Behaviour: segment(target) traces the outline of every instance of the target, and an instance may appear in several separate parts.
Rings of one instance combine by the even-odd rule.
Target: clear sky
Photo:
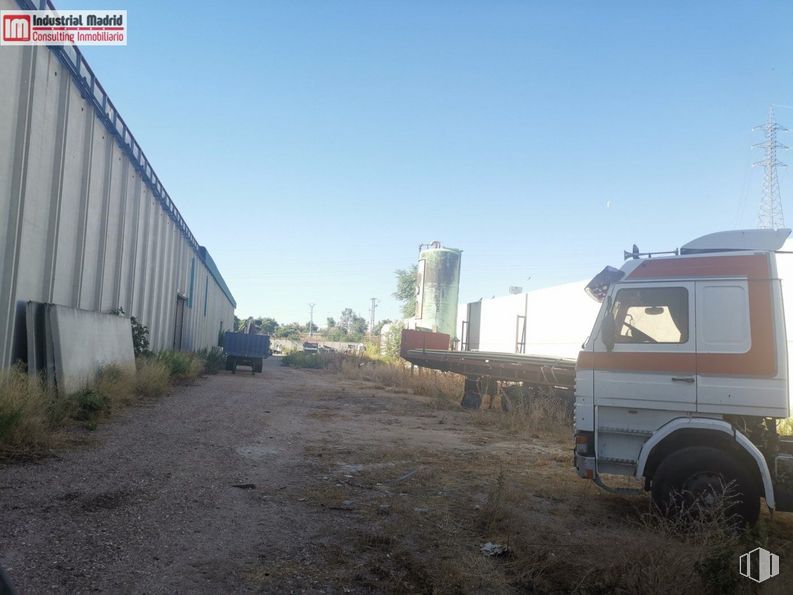
[[[699,2],[335,1],[329,0],[232,3],[58,0],[59,8],[126,8],[129,14],[129,46],[85,48],[86,56],[200,242],[209,249],[238,302],[237,315],[273,316],[281,322],[308,320],[308,302],[316,302],[316,322],[350,307],[365,316],[371,296],[381,300],[377,318],[396,318],[394,270],[414,263],[419,243],[437,240],[463,250],[461,302],[505,294],[511,284],[530,289],[590,277],[607,264],[619,265],[623,249],[666,250],[707,232],[755,225],[762,173],[750,165],[763,156],[750,146],[762,138],[751,126],[764,122],[770,104],[793,106],[793,2]],[[793,225],[793,175],[781,171],[783,204]],[[777,108],[778,120],[793,130],[793,108]],[[793,146],[793,132],[779,138]]]

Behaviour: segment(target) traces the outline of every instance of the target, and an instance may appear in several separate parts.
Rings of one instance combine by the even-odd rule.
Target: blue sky
[[[87,47],[85,54],[200,242],[208,247],[238,302],[238,315],[270,315],[282,322],[308,320],[308,302],[316,302],[315,321],[350,307],[365,316],[371,296],[381,300],[377,318],[397,317],[393,270],[414,263],[419,243],[437,240],[463,250],[461,302],[505,294],[511,284],[530,289],[590,277],[607,264],[620,264],[623,249],[666,250],[708,232],[755,225],[762,173],[750,165],[763,155],[749,147],[762,139],[751,127],[764,121],[770,104],[793,106],[793,2],[622,2],[298,1],[235,3],[63,0],[59,8],[127,8],[130,17],[128,47]],[[793,175],[781,171],[783,204],[793,225]],[[778,120],[793,129],[793,109],[779,107]],[[779,138],[793,146],[793,132]]]

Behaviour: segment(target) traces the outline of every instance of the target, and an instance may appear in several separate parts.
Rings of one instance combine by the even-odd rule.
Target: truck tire
[[[658,467],[652,481],[652,495],[654,503],[663,513],[672,514],[683,512],[687,514],[707,513],[719,500],[721,495],[726,493],[728,499],[726,513],[730,520],[743,525],[752,525],[758,520],[760,505],[760,493],[759,488],[751,473],[732,455],[721,449],[710,447],[687,447],[676,451],[666,457]]]
[[[233,363],[232,358],[227,356],[225,362],[225,369],[228,371],[232,371],[233,367]]]
[[[256,359],[255,370],[256,372],[261,373],[263,368],[263,359],[258,359],[257,361]]]

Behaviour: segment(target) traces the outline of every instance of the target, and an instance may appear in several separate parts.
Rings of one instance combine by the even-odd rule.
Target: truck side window
[[[665,287],[649,288],[637,288],[621,289],[617,292],[612,311],[615,321],[616,343],[649,344],[681,344],[688,342],[689,330],[689,318],[688,289],[681,287]]]

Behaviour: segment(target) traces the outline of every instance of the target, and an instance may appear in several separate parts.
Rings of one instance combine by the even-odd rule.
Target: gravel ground
[[[266,361],[263,375],[224,374],[200,380],[195,386],[180,388],[167,398],[127,410],[97,430],[91,445],[61,452],[37,463],[0,466],[0,507],[1,511],[0,560],[21,593],[68,592],[235,592],[255,590],[255,584],[246,579],[251,569],[262,560],[288,557],[299,565],[312,563],[311,544],[326,539],[336,522],[347,522],[342,515],[312,515],[302,501],[277,495],[288,492],[313,472],[304,459],[305,438],[321,438],[325,430],[320,419],[308,416],[321,402],[323,383],[306,372],[282,368],[275,357]],[[291,578],[298,590],[315,589],[297,570]]]
[[[125,410],[90,434],[90,444],[62,450],[38,462],[0,466],[0,561],[21,593],[382,593],[669,592],[707,592],[714,582],[700,562],[710,560],[686,538],[660,534],[648,516],[649,499],[608,494],[579,479],[570,466],[570,435],[513,427],[516,419],[497,410],[463,411],[456,403],[412,395],[322,371],[286,369],[273,357],[259,375],[221,373],[175,391],[169,396]],[[783,576],[790,568],[793,515],[764,513],[760,529],[772,551],[780,555]],[[745,593],[750,589],[737,574],[737,556],[756,541],[750,534],[744,547],[716,551]],[[789,583],[779,579],[765,590],[776,593],[789,592]],[[508,547],[508,555],[487,555],[492,546]]]

